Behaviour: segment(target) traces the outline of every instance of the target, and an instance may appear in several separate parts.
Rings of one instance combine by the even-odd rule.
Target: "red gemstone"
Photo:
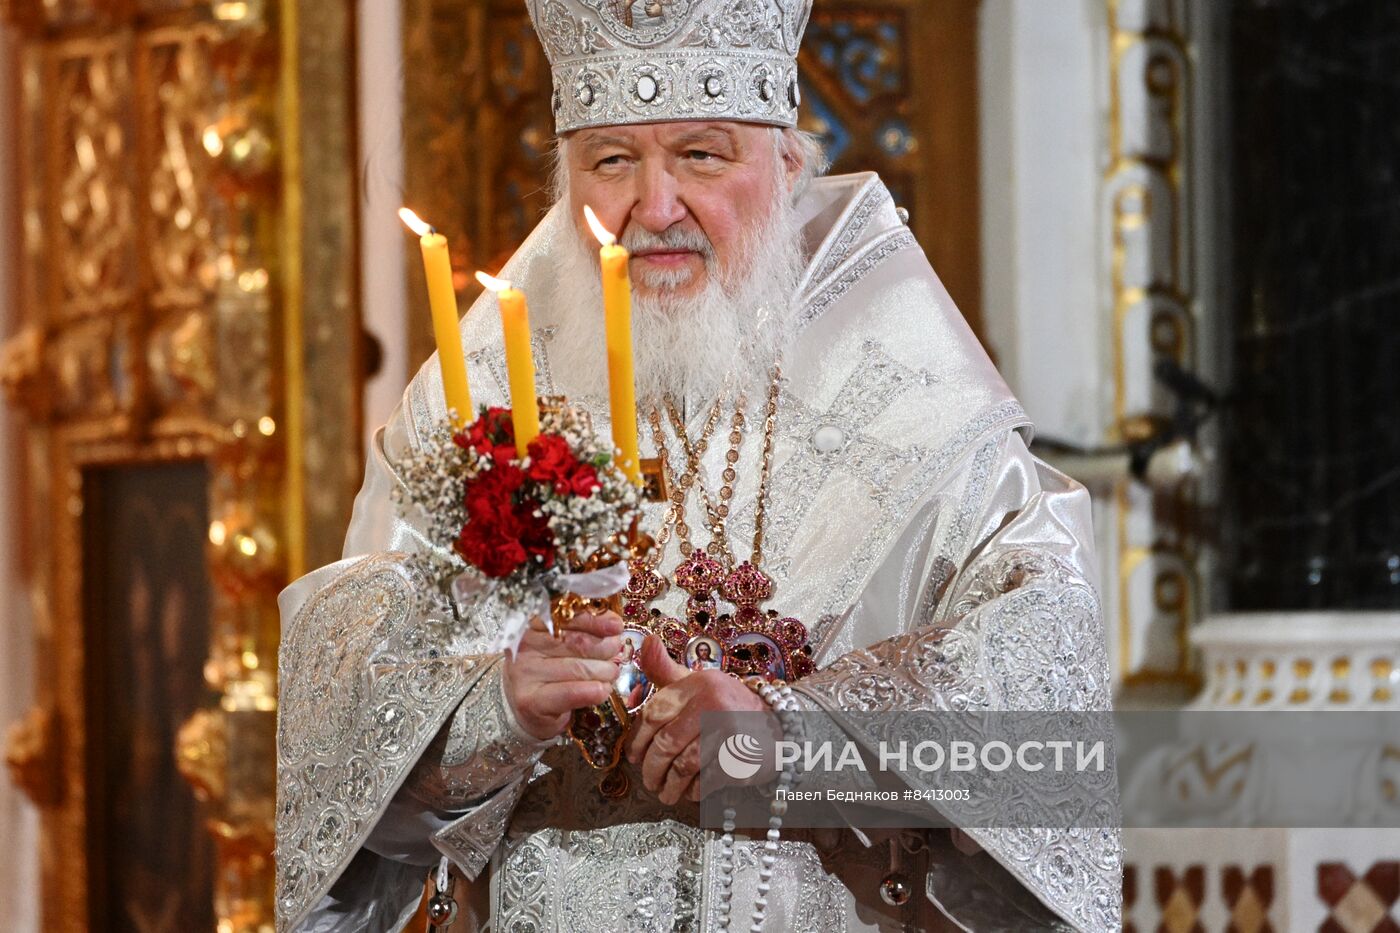
[[[802,647],[807,641],[807,631],[805,627],[798,619],[788,617],[781,620],[776,627],[776,634],[781,644],[790,651],[795,651]]]
[[[669,585],[666,579],[649,568],[646,562],[640,559],[635,559],[628,564],[631,574],[625,594],[629,599],[645,603],[657,599],[665,592]]]
[[[774,586],[772,579],[749,561],[745,561],[733,569],[724,580],[721,589],[721,595],[730,602],[741,607],[753,606],[772,597]]]
[[[726,615],[720,617],[710,629],[710,634],[722,643],[726,645],[745,631],[736,624],[732,617]]]
[[[724,579],[724,568],[720,563],[702,551],[697,550],[675,570],[675,582],[693,596],[702,599],[721,585]]]

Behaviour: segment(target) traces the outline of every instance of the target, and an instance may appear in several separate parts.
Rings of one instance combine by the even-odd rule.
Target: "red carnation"
[[[523,471],[513,464],[498,464],[483,472],[466,485],[464,505],[470,520],[499,524],[502,520],[501,516],[512,511],[515,494],[523,487],[526,477]]]
[[[512,463],[498,463],[466,485],[464,505],[469,518],[455,542],[455,549],[467,562],[488,576],[498,578],[508,576],[528,561],[538,559],[545,568],[553,566],[555,555],[554,538],[546,516],[537,514],[541,506],[534,498],[524,497],[516,501],[527,480],[525,472]]]
[[[588,498],[600,488],[601,484],[597,476],[596,468],[589,464],[579,464],[569,478],[569,488],[573,495],[582,498]]]
[[[509,409],[494,407],[488,409],[463,432],[455,435],[454,440],[459,446],[470,448],[482,455],[491,457],[497,466],[515,460],[514,428]]]
[[[563,496],[572,495],[583,498],[589,498],[600,486],[596,471],[592,465],[579,460],[562,437],[555,435],[541,435],[529,444],[528,452],[530,459],[528,474],[531,480],[552,486],[556,495]]]
[[[466,485],[468,501],[477,497],[487,497],[509,499],[522,489],[527,479],[527,473],[514,463],[494,464],[491,468],[480,473]]]
[[[539,504],[527,499],[517,507],[516,517],[520,543],[531,558],[540,558],[543,567],[548,568],[554,566],[555,552],[554,535],[548,524],[548,517],[539,512]]]
[[[498,578],[508,576],[528,561],[537,560],[545,568],[553,567],[555,559],[554,537],[546,516],[537,513],[540,506],[532,500],[525,500],[513,509],[493,516],[500,521],[472,520],[465,525],[455,544],[456,551],[470,564],[488,576]]]
[[[527,450],[530,460],[528,475],[531,480],[552,485],[560,495],[566,492],[568,478],[578,462],[564,439],[556,435],[539,435],[531,442]]]
[[[501,526],[486,522],[472,520],[465,525],[456,543],[456,549],[467,562],[488,576],[498,578],[508,576],[528,558],[524,545]]]

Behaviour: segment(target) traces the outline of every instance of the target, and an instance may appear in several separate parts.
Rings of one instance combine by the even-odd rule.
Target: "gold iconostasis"
[[[12,775],[39,806],[43,930],[270,930],[278,590],[306,568],[335,559],[360,469],[360,386],[353,19],[346,3],[61,0],[4,4],[18,94],[6,115],[20,225],[13,243],[19,286],[2,368],[9,399],[25,415],[27,539],[35,588],[36,704],[8,741]]]

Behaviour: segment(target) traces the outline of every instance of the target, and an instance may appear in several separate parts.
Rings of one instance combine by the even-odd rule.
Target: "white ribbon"
[[[630,571],[625,561],[600,569],[583,573],[557,575],[552,582],[551,587],[556,592],[568,592],[587,599],[600,599],[610,597],[624,590],[630,579]]]
[[[618,563],[601,569],[582,573],[550,573],[541,578],[540,584],[528,593],[524,602],[507,608],[502,615],[500,627],[488,648],[488,652],[509,652],[513,658],[532,618],[538,615],[552,635],[554,630],[550,606],[550,594],[571,593],[586,599],[603,599],[625,590],[631,574],[626,563]],[[462,615],[492,593],[495,587],[491,581],[469,570],[453,579],[450,590]]]
[[[475,571],[467,570],[453,578],[450,585],[450,591],[459,616],[464,616],[489,595],[493,587],[492,582]]]

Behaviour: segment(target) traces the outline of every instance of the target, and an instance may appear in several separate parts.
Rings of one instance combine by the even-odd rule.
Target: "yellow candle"
[[[517,455],[523,459],[529,444],[540,434],[540,420],[535,385],[535,372],[532,354],[528,309],[523,291],[511,287],[510,283],[478,272],[477,279],[495,293],[499,303],[504,336],[504,346],[511,400],[512,418]]]
[[[632,333],[630,280],[628,271],[629,253],[598,221],[590,207],[584,208],[587,221],[602,244],[600,258],[604,304],[612,435],[617,454],[619,467],[634,484],[641,485]]]
[[[427,282],[429,300],[446,404],[450,412],[455,412],[454,425],[459,428],[474,419],[474,415],[460,334],[456,294],[453,283],[447,240],[420,219],[410,209],[402,208],[399,213],[404,223],[420,237],[420,245]]]

